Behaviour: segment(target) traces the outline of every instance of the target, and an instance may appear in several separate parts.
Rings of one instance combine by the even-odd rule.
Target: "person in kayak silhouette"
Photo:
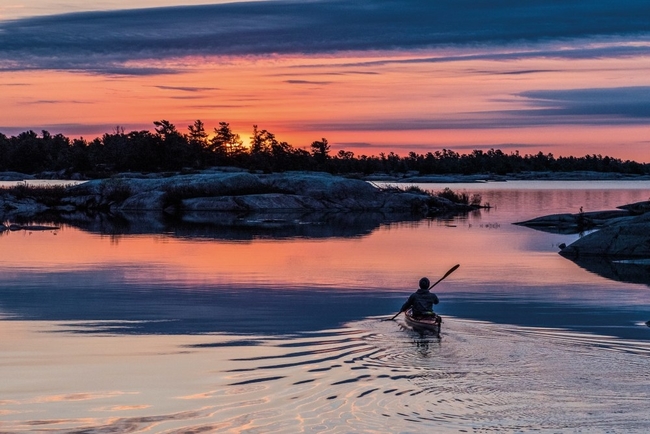
[[[435,313],[433,311],[433,305],[439,304],[439,299],[434,293],[430,292],[430,282],[428,278],[424,277],[419,280],[419,289],[410,295],[408,299],[403,305],[400,312],[404,312],[411,308],[413,314],[413,318],[419,319],[424,318],[435,317]]]

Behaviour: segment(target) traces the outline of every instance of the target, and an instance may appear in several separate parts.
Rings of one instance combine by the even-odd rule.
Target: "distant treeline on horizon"
[[[220,122],[210,135],[199,119],[189,126],[186,133],[181,132],[170,122],[162,120],[154,122],[154,132],[144,130],[125,133],[121,127],[91,141],[80,138],[71,139],[61,134],[53,135],[44,130],[40,135],[30,130],[11,137],[0,133],[0,171],[12,171],[30,174],[46,172],[58,172],[66,176],[79,173],[87,177],[104,177],[116,172],[154,172],[194,170],[217,166],[233,166],[256,171],[275,172],[294,170],[308,170],[344,174],[402,173],[417,172],[422,175],[435,174],[475,174],[482,173],[505,174],[523,172],[561,172],[582,171],[611,172],[627,174],[650,174],[650,165],[601,155],[588,155],[581,157],[558,157],[542,153],[520,155],[518,151],[507,154],[497,149],[460,154],[447,149],[421,154],[411,152],[406,156],[400,156],[392,152],[376,156],[356,155],[350,151],[341,150],[332,155],[326,138],[312,142],[309,150],[298,148],[277,139],[273,133],[254,126],[249,146],[245,146],[239,135],[234,133],[227,122]]]

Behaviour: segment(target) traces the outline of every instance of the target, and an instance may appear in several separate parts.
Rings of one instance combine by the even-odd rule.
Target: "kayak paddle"
[[[446,272],[444,276],[442,277],[428,288],[430,290],[447,277],[457,269],[459,268],[460,264],[457,264],[454,266]],[[388,320],[394,320],[399,314],[403,312],[404,311],[400,311],[391,318]]]

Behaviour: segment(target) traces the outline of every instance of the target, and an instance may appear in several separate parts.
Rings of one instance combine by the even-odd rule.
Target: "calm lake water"
[[[330,433],[511,432],[647,432],[650,427],[650,334],[650,265],[646,263],[575,263],[558,255],[558,244],[574,242],[581,234],[552,234],[515,225],[511,223],[551,213],[602,210],[650,198],[650,181],[519,182],[449,185],[456,191],[478,192],[494,208],[454,217],[377,225],[352,219],[312,229],[280,228],[265,231],[161,227],[159,231],[80,229],[66,224],[56,231],[8,232],[0,234],[0,432],[97,433],[134,432]],[[402,319],[382,321],[395,313],[423,275],[435,281],[457,262],[462,266],[434,289],[442,301],[436,309],[444,318],[442,337],[422,336],[406,327]],[[423,189],[442,190],[446,185],[422,184]]]

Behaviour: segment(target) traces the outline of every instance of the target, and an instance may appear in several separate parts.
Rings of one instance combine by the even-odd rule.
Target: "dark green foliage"
[[[443,191],[436,193],[437,196],[445,198],[455,203],[460,204],[476,206],[481,206],[482,199],[481,195],[477,193],[470,195],[465,192],[455,192],[449,188],[445,188]]]
[[[25,173],[34,173],[44,171],[57,171],[65,168],[70,156],[71,143],[68,138],[60,134],[53,136],[48,131],[43,131],[40,137],[32,130],[21,133],[15,137],[8,138],[4,135],[0,135],[0,150],[3,154],[0,158],[0,170],[10,170]]]
[[[122,202],[134,194],[131,188],[127,183],[121,180],[117,179],[112,179],[102,183],[100,192],[102,196],[106,202]]]
[[[298,148],[277,139],[272,132],[253,126],[250,148],[245,147],[239,136],[232,131],[228,123],[220,122],[210,138],[204,125],[199,119],[187,128],[188,133],[182,134],[169,120],[154,121],[154,131],[134,131],[127,133],[119,126],[112,132],[88,142],[82,138],[72,140],[60,134],[52,135],[44,130],[40,135],[29,130],[12,138],[0,133],[0,171],[14,171],[32,174],[48,171],[62,174],[81,173],[88,177],[106,177],[117,172],[141,172],[190,171],[213,166],[234,166],[267,173],[291,170],[312,170],[343,174],[370,174],[375,173],[404,174],[412,171],[421,174],[499,174],[548,171],[555,172],[587,171],[608,172],[636,175],[650,173],[650,165],[598,155],[559,157],[543,153],[520,155],[518,151],[508,154],[494,148],[487,151],[475,150],[468,154],[462,154],[446,149],[420,154],[411,152],[404,158],[392,152],[376,156],[356,155],[351,151],[340,150],[332,157],[329,144],[326,138],[311,143],[308,150]]]
[[[436,195],[447,199],[455,203],[464,204],[470,204],[470,196],[466,192],[462,192],[458,193],[453,191],[449,188],[446,188],[442,191],[437,193]]]
[[[426,195],[431,197],[435,196],[445,198],[457,204],[476,206],[481,206],[482,198],[480,194],[472,194],[471,196],[464,192],[457,193],[449,188],[445,188],[442,192],[435,192],[423,189],[421,187],[413,185],[403,188],[399,186],[390,185],[383,188],[384,191],[391,192],[408,192],[418,194]]]
[[[482,201],[482,196],[477,193],[470,195],[466,192],[455,192],[449,188],[445,188],[442,192],[437,193],[438,196],[448,199],[455,203],[460,204],[476,206],[480,206]]]
[[[431,190],[422,189],[421,187],[414,185],[400,184],[394,185],[396,184],[390,184],[380,187],[378,186],[381,190],[389,192],[408,192],[418,194],[432,195],[434,194]]]
[[[329,159],[329,155],[330,147],[326,138],[322,138],[320,141],[316,141],[312,142],[311,147],[312,151],[312,155],[318,164],[322,164]]]
[[[406,193],[407,192],[425,194],[429,194],[431,193],[417,186],[410,186],[405,189]]]
[[[210,139],[208,149],[215,154],[224,157],[236,157],[244,152],[243,143],[239,135],[233,132],[227,122],[219,122],[219,128],[214,128],[214,136]]]

